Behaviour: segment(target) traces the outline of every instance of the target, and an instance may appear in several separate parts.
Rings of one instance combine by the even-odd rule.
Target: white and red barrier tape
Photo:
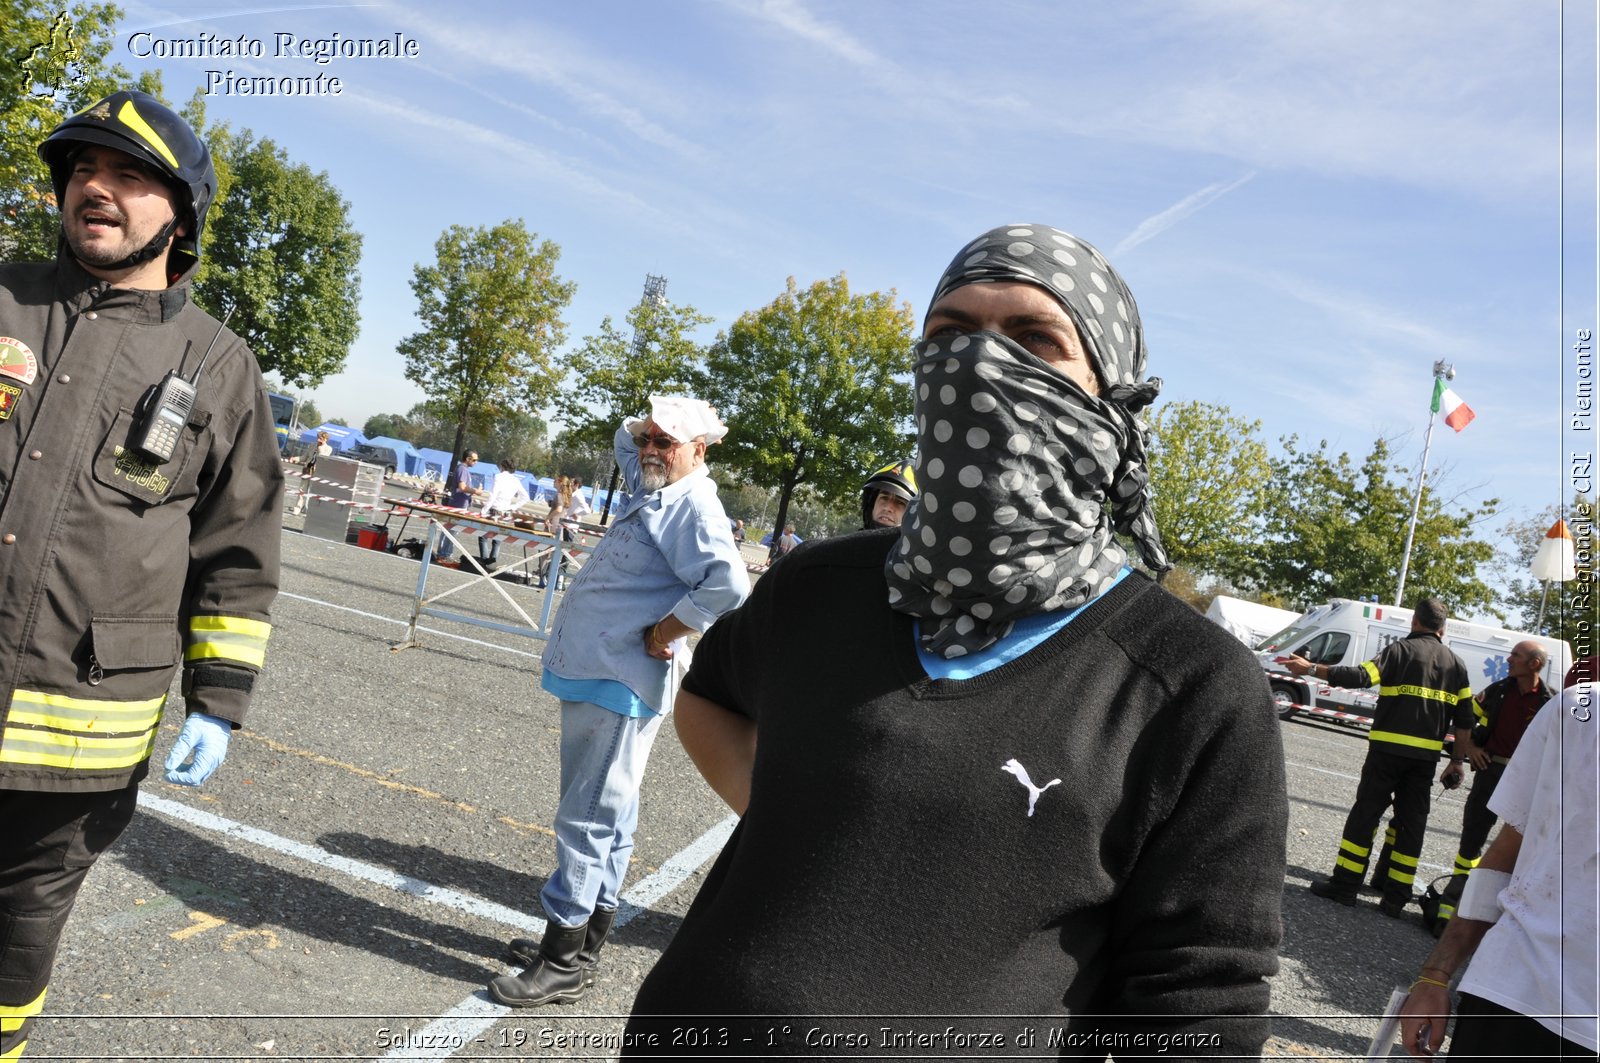
[[[437,511],[459,514],[465,517],[476,518],[481,515],[474,510],[431,503],[422,508],[403,502],[387,506],[306,492],[301,496],[305,501],[316,500],[376,513],[408,516],[412,515],[431,520],[438,520]],[[480,525],[467,525],[446,521],[437,521],[453,532],[459,534],[473,534],[485,539],[526,545],[538,542],[549,545],[549,541],[536,538],[554,534],[547,531],[484,531]],[[350,485],[302,473],[297,475],[286,471],[285,478],[314,483],[320,483],[348,489]],[[578,546],[591,547],[599,537],[579,532],[577,539]],[[759,575],[767,570],[768,564],[745,564],[748,572]],[[298,492],[306,490],[296,484],[285,482],[286,492]]]

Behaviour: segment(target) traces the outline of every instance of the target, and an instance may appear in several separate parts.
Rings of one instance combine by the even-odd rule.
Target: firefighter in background
[[[277,590],[283,482],[269,400],[251,350],[189,299],[204,219],[217,183],[208,150],[178,115],[145,93],[120,90],[58,125],[38,148],[52,178],[63,227],[55,262],[0,265],[0,466],[9,476],[0,499],[0,986],[0,1060],[20,1059],[34,1017],[39,1013],[64,924],[89,868],[127,826],[154,746],[169,686],[181,662],[186,718],[165,765],[168,782],[199,786],[221,762],[250,701],[270,630],[269,609]],[[192,395],[167,382],[169,371],[193,383]]]
[[[910,460],[905,460],[889,464],[878,470],[867,480],[862,489],[862,516],[864,529],[899,527],[910,502],[918,493],[914,469]]]
[[[1498,781],[1533,717],[1553,694],[1539,677],[1549,658],[1546,650],[1530,639],[1516,644],[1507,656],[1507,675],[1480,691],[1475,698],[1458,706],[1454,722],[1455,742],[1450,759],[1438,778],[1442,788],[1456,790],[1464,778],[1463,763],[1470,762],[1475,775],[1463,812],[1461,835],[1452,875],[1443,891],[1428,890],[1423,901],[1423,924],[1438,938],[1454,914],[1472,869],[1476,867],[1497,817],[1487,806]],[[1385,834],[1385,844],[1372,870],[1371,885],[1381,890],[1397,835],[1392,823]]]
[[[1429,811],[1434,766],[1443,748],[1443,738],[1459,706],[1470,704],[1472,694],[1466,665],[1442,641],[1448,614],[1442,602],[1431,598],[1416,603],[1409,634],[1386,645],[1373,659],[1358,666],[1317,665],[1295,654],[1285,664],[1294,675],[1319,677],[1332,685],[1359,689],[1378,683],[1380,690],[1355,800],[1346,820],[1332,877],[1310,883],[1313,894],[1352,907],[1366,870],[1377,827],[1385,809],[1393,803],[1395,838],[1379,907],[1384,914],[1399,918],[1410,901]]]

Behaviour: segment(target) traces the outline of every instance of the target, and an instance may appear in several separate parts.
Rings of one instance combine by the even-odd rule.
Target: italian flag
[[[1442,378],[1436,378],[1431,407],[1433,413],[1444,412],[1444,422],[1458,433],[1475,417],[1474,411],[1450,388],[1446,387]]]

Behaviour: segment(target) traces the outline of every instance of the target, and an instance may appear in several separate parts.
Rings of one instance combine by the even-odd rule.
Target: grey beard
[[[641,466],[641,483],[647,492],[659,491],[666,486],[667,474],[664,468],[652,466]]]

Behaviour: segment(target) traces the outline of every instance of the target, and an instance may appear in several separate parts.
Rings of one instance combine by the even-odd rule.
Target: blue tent
[[[542,497],[539,479],[531,472],[518,470],[513,473],[522,484],[532,501],[537,501]]]
[[[302,431],[300,438],[303,443],[313,441],[318,433],[325,431],[329,434],[329,444],[336,453],[346,450],[358,444],[367,442],[366,437],[359,431],[350,427],[328,423]]]
[[[439,450],[421,447],[418,451],[418,471],[414,474],[422,477],[444,481],[448,476],[450,471],[451,457],[450,453]]]
[[[407,475],[421,475],[422,457],[416,447],[406,441],[392,437],[375,436],[368,439],[367,443],[374,446],[388,447],[394,450],[399,460],[398,471]]]
[[[586,486],[580,489],[594,512],[594,519],[598,520],[599,513],[603,510],[606,505],[608,494],[606,490],[590,486]],[[613,514],[620,509],[625,508],[629,501],[629,494],[620,487],[611,503],[611,507]]]

